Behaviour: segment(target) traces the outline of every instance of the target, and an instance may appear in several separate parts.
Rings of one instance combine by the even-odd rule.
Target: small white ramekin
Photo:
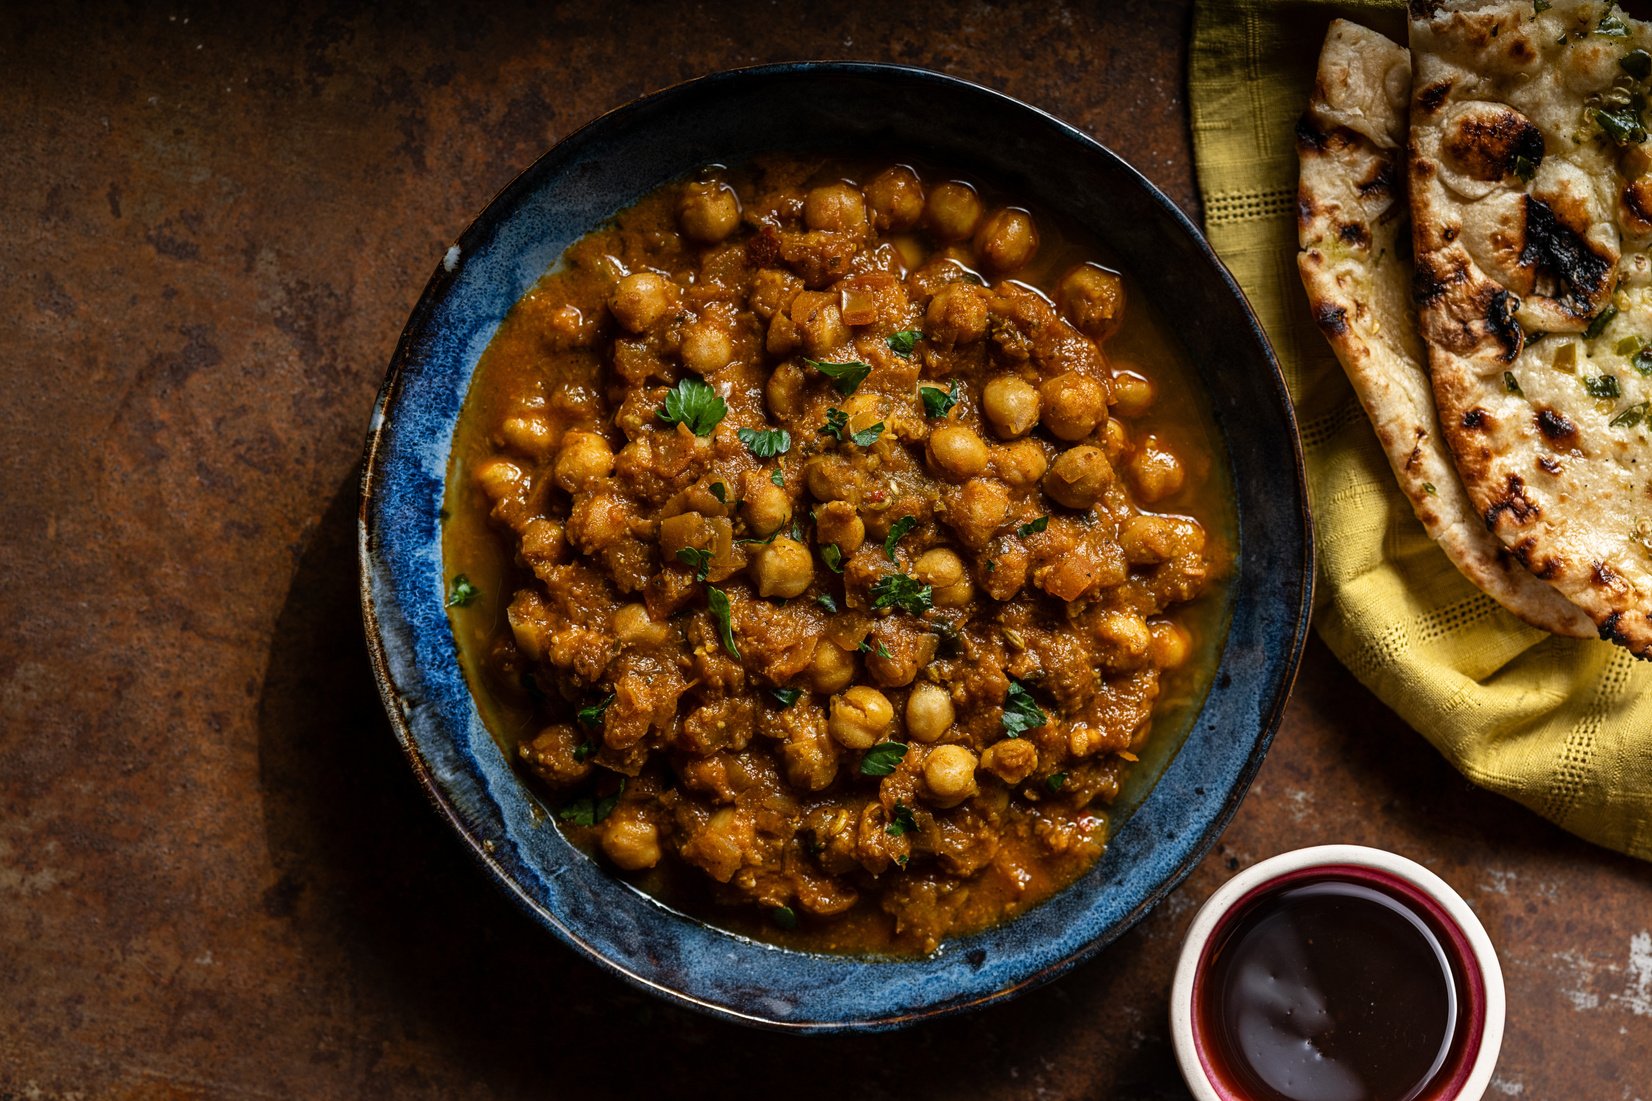
[[[1466,1042],[1478,1042],[1478,1050],[1456,1090],[1437,1101],[1480,1101],[1489,1085],[1500,1050],[1506,1014],[1505,990],[1499,961],[1486,930],[1461,896],[1442,879],[1414,861],[1384,850],[1352,845],[1324,845],[1295,850],[1266,859],[1241,872],[1215,892],[1195,916],[1182,947],[1172,987],[1170,1018],[1173,1041],[1181,1072],[1196,1101],[1246,1101],[1217,1082],[1200,1051],[1195,1033],[1195,982],[1212,937],[1235,907],[1281,879],[1322,871],[1332,874],[1338,869],[1365,870],[1399,881],[1433,903],[1438,913],[1462,935],[1456,945],[1477,969],[1483,1009],[1469,1025],[1478,1032]]]

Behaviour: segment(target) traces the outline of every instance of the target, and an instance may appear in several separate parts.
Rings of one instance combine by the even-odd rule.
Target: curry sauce
[[[1152,312],[1078,235],[969,182],[911,168],[779,157],[666,185],[575,244],[506,317],[478,366],[453,448],[444,549],[455,635],[483,716],[571,838],[651,894],[716,923],[779,942],[822,950],[913,952],[1021,912],[1080,875],[1105,849],[1109,809],[1152,780],[1202,699],[1223,625],[1231,500],[1207,419]]]

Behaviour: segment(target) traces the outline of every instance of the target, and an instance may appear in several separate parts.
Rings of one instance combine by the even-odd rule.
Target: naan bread
[[[1411,198],[1420,327],[1429,352],[1438,417],[1471,501],[1487,526],[1527,568],[1589,614],[1601,636],[1652,658],[1652,391],[1652,354],[1639,354],[1652,335],[1652,185],[1640,117],[1652,55],[1652,30],[1605,3],[1576,0],[1412,0]]]
[[[1333,348],[1374,427],[1399,484],[1424,528],[1470,581],[1524,621],[1554,633],[1591,638],[1595,632],[1589,617],[1515,561],[1487,530],[1462,487],[1439,432],[1412,303],[1407,211],[1400,183],[1411,72],[1409,51],[1373,31],[1341,19],[1332,22],[1321,53],[1314,91],[1297,134],[1300,161],[1298,266],[1315,319]]]

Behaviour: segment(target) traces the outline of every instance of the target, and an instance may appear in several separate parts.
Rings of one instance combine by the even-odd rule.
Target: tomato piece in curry
[[[576,243],[507,316],[479,364],[454,447],[445,548],[456,634],[483,713],[575,842],[666,901],[750,933],[815,949],[914,952],[1015,915],[1079,876],[1105,849],[1108,808],[1146,745],[1163,695],[1184,711],[1201,696],[1220,626],[1226,500],[1207,422],[1125,280],[1047,220],[947,175],[778,156],[663,187]]]

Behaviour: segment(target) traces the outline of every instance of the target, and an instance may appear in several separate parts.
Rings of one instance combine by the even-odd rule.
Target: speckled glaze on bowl
[[[412,767],[439,810],[498,882],[560,939],[626,980],[687,1005],[738,1021],[802,1031],[877,1030],[984,1005],[1049,980],[1113,941],[1177,885],[1213,842],[1243,797],[1276,728],[1304,645],[1312,585],[1312,551],[1299,446],[1290,405],[1271,350],[1237,287],[1188,219],[1136,171],[1087,136],[1042,112],[989,90],[934,73],[883,64],[807,63],[725,72],[670,89],[607,114],[556,145],[501,193],[443,256],[401,338],[372,418],[363,479],[359,540],[363,609],[371,656],[391,723]],[[1069,888],[1005,925],[943,944],[931,958],[890,959],[809,954],[750,941],[682,915],[638,892],[569,844],[543,817],[479,717],[461,670],[447,619],[439,521],[452,434],[476,364],[507,311],[573,241],[655,187],[709,161],[735,163],[774,151],[850,152],[890,146],[985,179],[1093,231],[1152,301],[1174,308],[1178,333],[1199,373],[1223,436],[1236,490],[1239,534],[1230,629],[1208,698],[1186,742],[1145,800],[1117,830],[1103,859]]]

